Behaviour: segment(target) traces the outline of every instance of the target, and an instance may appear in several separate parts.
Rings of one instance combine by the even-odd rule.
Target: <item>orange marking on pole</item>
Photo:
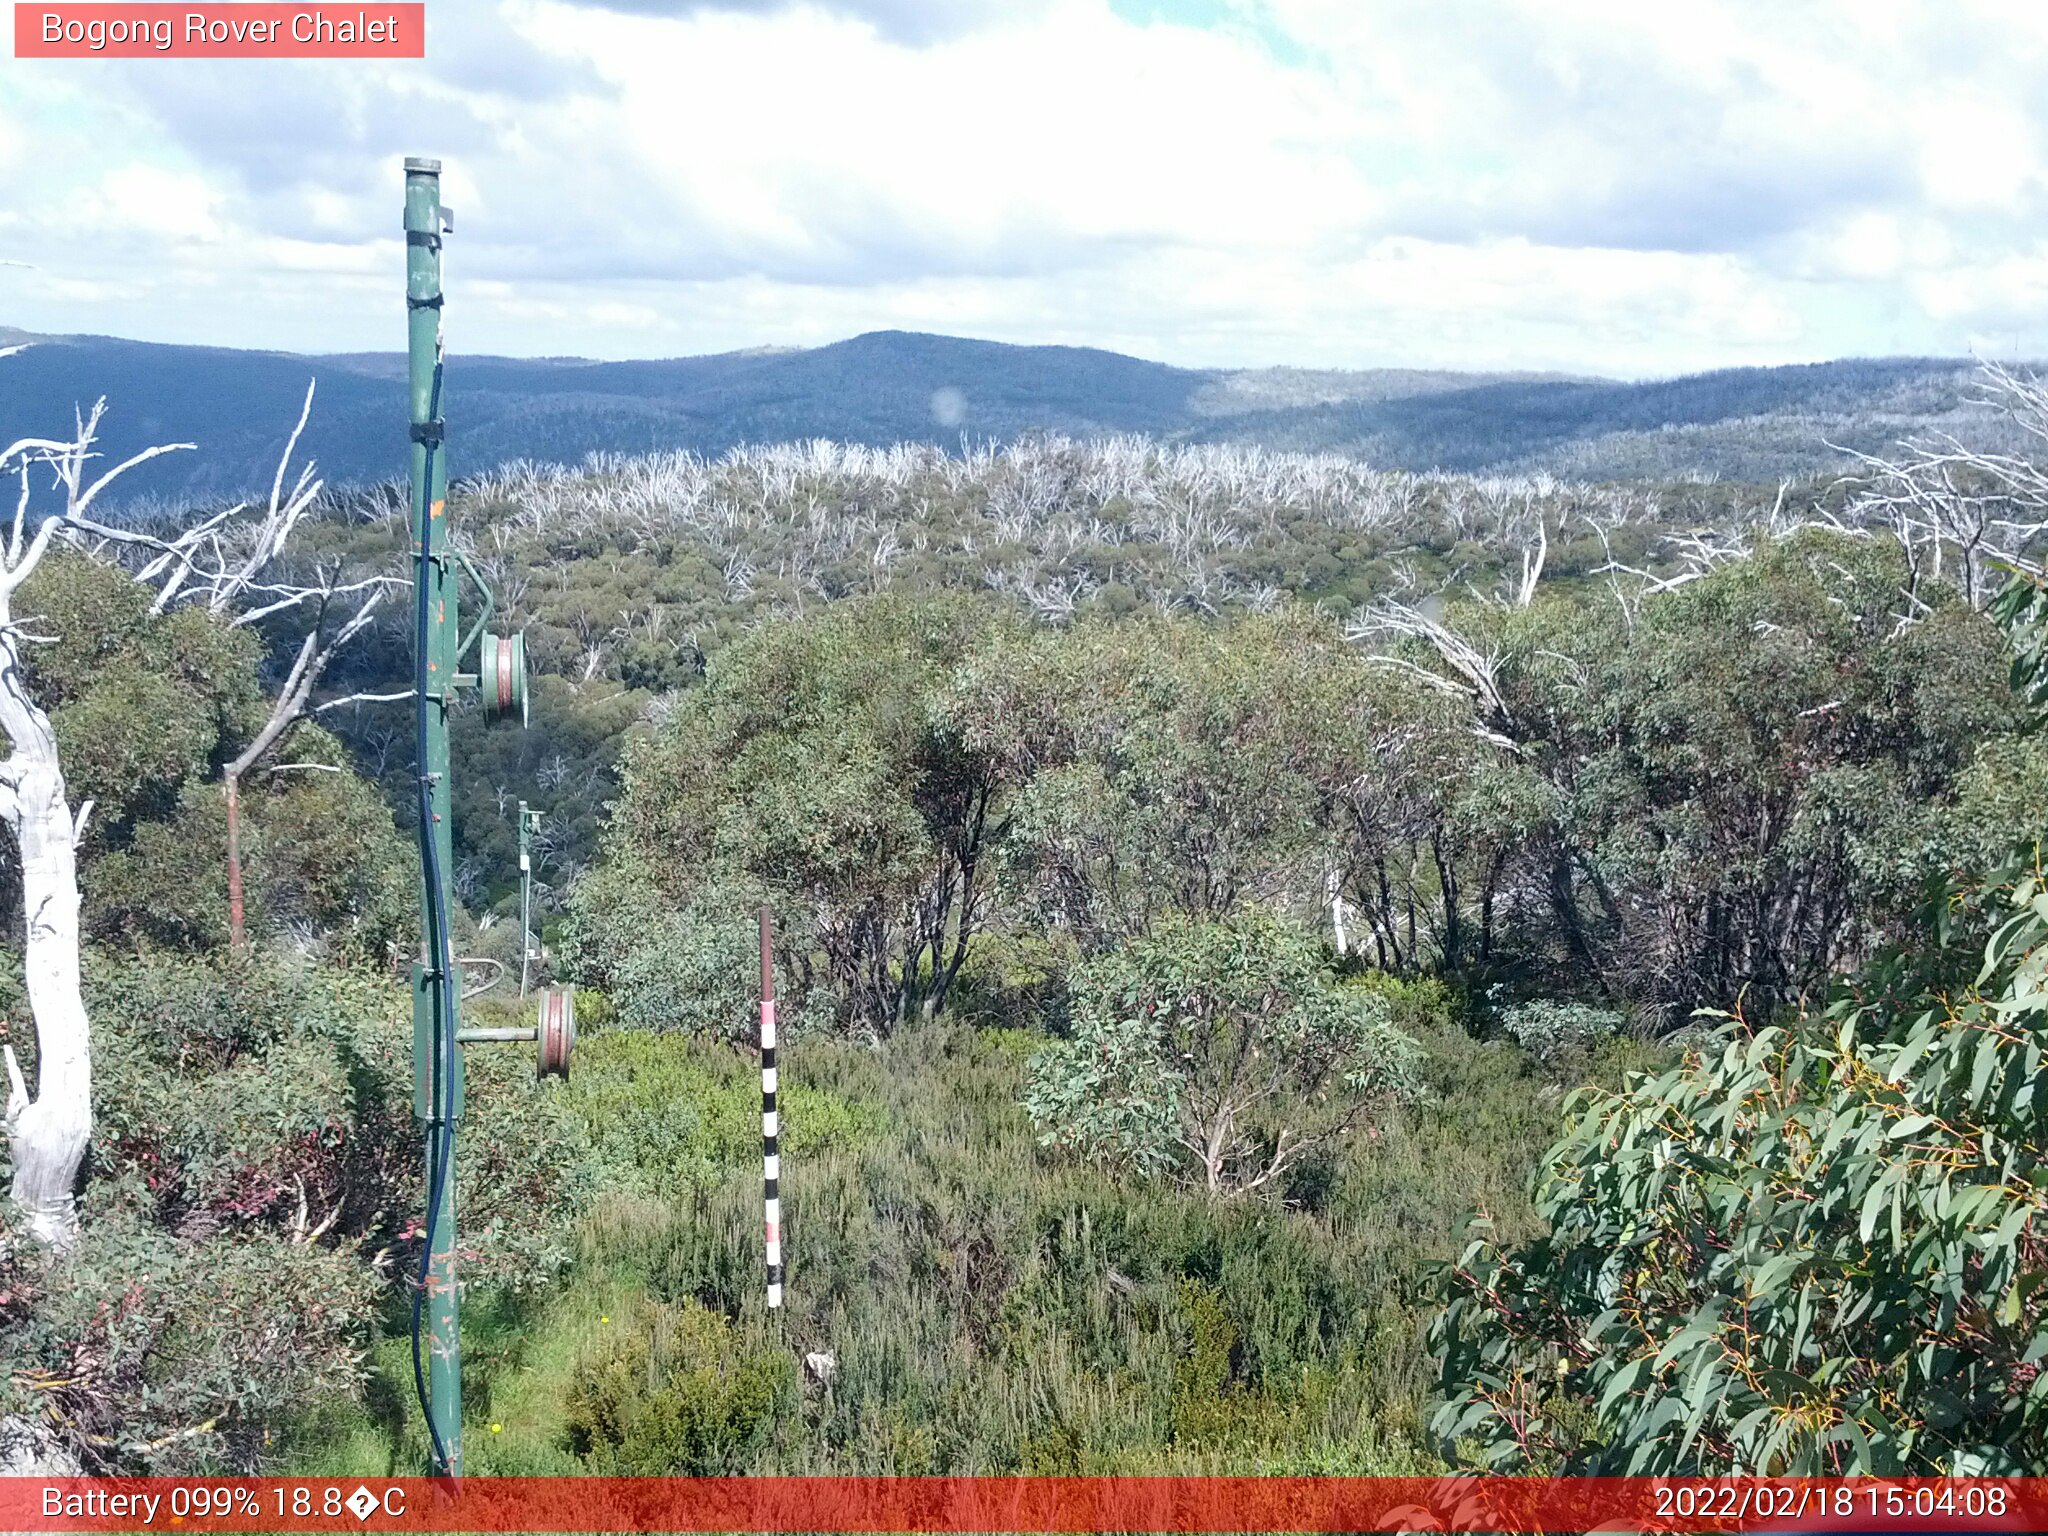
[[[444,515],[445,500],[437,500],[431,503],[430,516],[433,518],[438,518]]]

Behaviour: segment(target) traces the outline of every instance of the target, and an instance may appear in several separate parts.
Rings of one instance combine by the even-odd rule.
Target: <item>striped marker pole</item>
[[[771,913],[765,903],[759,913],[761,982],[760,1003],[760,1055],[762,1074],[762,1111],[767,1307],[778,1310],[782,1302],[783,1279],[779,1185],[779,1121],[777,1103],[776,1026],[772,968]]]

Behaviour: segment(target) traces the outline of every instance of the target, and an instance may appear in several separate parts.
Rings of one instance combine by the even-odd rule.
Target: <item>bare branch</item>
[[[317,714],[352,704],[405,701],[414,697],[414,690],[409,689],[388,693],[375,693],[363,692],[351,694],[328,701],[313,707],[311,713]]]

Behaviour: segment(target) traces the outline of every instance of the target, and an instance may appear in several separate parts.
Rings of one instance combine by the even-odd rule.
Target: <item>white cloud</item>
[[[1936,208],[2014,210],[2030,188],[2039,188],[2042,165],[2034,126],[2015,103],[1978,99],[1927,104],[1917,115],[1918,139],[1917,165],[1925,197]]]
[[[2001,320],[2007,322],[2007,335],[2014,324],[2033,328],[2048,320],[2048,241],[2036,241],[2030,249],[2006,253],[1918,276],[1911,286],[1916,301],[1929,313],[1941,319],[1968,324],[1978,333],[1999,333]]]
[[[168,170],[142,163],[129,163],[108,169],[95,184],[83,189],[63,206],[62,217],[72,230],[86,236],[100,235],[132,240],[138,236],[170,243],[214,244],[226,232],[220,213],[224,195],[207,178],[197,172]]]
[[[625,355],[820,341],[883,325],[1112,346],[1176,361],[1578,367],[1636,373],[1895,348],[1954,352],[1999,329],[2048,353],[2037,230],[2048,215],[2048,8],[2013,0],[1697,0],[1661,7],[1620,0],[1228,0],[1211,26],[1132,20],[1105,1],[725,0],[439,0],[425,63],[0,65],[0,198],[9,252],[42,268],[0,288],[13,323],[289,347],[392,347],[398,156],[440,153],[459,220],[448,254],[453,313],[472,350]],[[95,166],[82,189],[59,178],[64,166]]]

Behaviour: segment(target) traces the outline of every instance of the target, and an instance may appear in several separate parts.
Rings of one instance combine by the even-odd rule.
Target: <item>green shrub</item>
[[[1196,1280],[1183,1279],[1178,1283],[1176,1300],[1187,1335],[1184,1352],[1173,1367],[1170,1415],[1171,1431],[1176,1442],[1199,1443],[1217,1438],[1230,1428],[1235,1394],[1241,1396],[1241,1384],[1234,1379],[1238,1332],[1215,1289]]]
[[[0,1319],[10,1368],[0,1376],[0,1414],[40,1414],[92,1471],[158,1475],[253,1471],[272,1466],[275,1432],[314,1401],[353,1391],[361,1378],[379,1277],[352,1252],[257,1228],[196,1242],[167,1231],[148,1217],[149,1200],[128,1181],[102,1178],[90,1185],[83,1215],[88,1237],[71,1256],[55,1262],[16,1223],[10,1204],[0,1211]]]
[[[1572,1063],[1583,1064],[1597,1045],[1623,1032],[1627,1021],[1621,1014],[1574,1002],[1541,999],[1511,1005],[1500,1012],[1500,1025],[1504,1033],[1547,1068]]]
[[[751,1058],[707,1042],[618,1030],[582,1039],[562,1102],[579,1121],[594,1162],[614,1188],[663,1194],[715,1184],[737,1168],[758,1169],[761,1155],[760,1078]],[[784,1153],[796,1159],[852,1143],[876,1127],[875,1111],[804,1081],[796,1057],[788,1057],[780,1093]]]
[[[981,935],[968,953],[948,1006],[961,1020],[988,1029],[1041,1027],[1060,1032],[1065,1022],[1067,974],[1074,958],[1071,939],[1062,934],[1027,930],[992,932]]]
[[[1841,980],[1826,1010],[1758,1028],[1732,1016],[1722,1037],[1663,1074],[1576,1098],[1569,1134],[1548,1153],[1533,1187],[1548,1235],[1512,1246],[1481,1225],[1441,1279],[1446,1308],[1431,1329],[1447,1398],[1434,1423],[1439,1435],[1494,1467],[1641,1474],[2026,1473],[2044,1471],[2048,1431],[2047,1191],[2035,1174],[2048,1147],[2048,880],[2034,842],[2019,849],[2001,874],[1953,882],[1922,913],[1923,942]],[[2037,726],[2048,698],[2048,596],[2037,582],[2015,579],[1996,604],[2015,641],[2015,716]],[[1977,955],[1953,937],[1989,932]]]
[[[563,969],[573,980],[602,988],[617,1026],[659,1033],[676,1031],[743,1045],[757,1041],[759,1024],[758,916],[762,889],[744,880],[720,879],[699,887],[680,903],[665,895],[654,880],[636,873],[636,854],[622,850],[616,867],[598,871],[575,887],[565,938]],[[781,1035],[794,1039],[830,1016],[829,1000],[790,977],[778,988],[778,1024]]]
[[[1447,1308],[1432,1330],[1447,1398],[1436,1429],[1496,1468],[1659,1474],[2039,1473],[2048,1436],[2048,1292],[2041,1287],[2048,1191],[2028,1175],[2048,1148],[2042,1106],[2048,1039],[2041,957],[2048,942],[2048,886],[2031,855],[2015,880],[1943,903],[1950,910],[1980,903],[2003,917],[1976,979],[1891,959],[1852,980],[1825,1014],[1754,1030],[1735,1020],[1717,1046],[1619,1093],[1588,1092],[1574,1103],[1572,1132],[1548,1154],[1535,1190],[1549,1235],[1519,1247],[1504,1246],[1483,1224],[1443,1279]]]
[[[578,1362],[567,1404],[570,1444],[596,1475],[648,1476],[729,1474],[745,1469],[749,1456],[769,1439],[794,1390],[793,1361],[776,1347],[747,1340],[723,1316],[688,1300],[678,1305],[648,1304],[636,1315],[616,1320],[610,1339]]]
[[[84,989],[94,1025],[96,1119],[79,1248],[57,1269],[19,1233],[0,1234],[0,1316],[13,1384],[0,1383],[0,1413],[40,1408],[89,1465],[111,1472],[253,1471],[269,1466],[285,1427],[358,1385],[380,1304],[398,1299],[417,1250],[423,1151],[411,1108],[410,1026],[404,995],[388,981],[261,951],[232,959],[87,951]],[[555,1085],[536,1085],[527,1053],[477,1048],[467,1056],[468,1105],[457,1161],[467,1280],[481,1291],[545,1286],[572,1257],[571,1222],[591,1179],[585,1144]]]
[[[1151,936],[1087,962],[1072,983],[1072,1036],[1036,1057],[1024,1102],[1045,1144],[1076,1149],[1120,1167],[1170,1176],[1219,1196],[1260,1190],[1277,1195],[1289,1170],[1345,1137],[1375,1105],[1417,1090],[1415,1041],[1393,1027],[1385,1000],[1368,989],[1343,985],[1328,972],[1317,944],[1298,926],[1253,910],[1221,922],[1162,921]]]

